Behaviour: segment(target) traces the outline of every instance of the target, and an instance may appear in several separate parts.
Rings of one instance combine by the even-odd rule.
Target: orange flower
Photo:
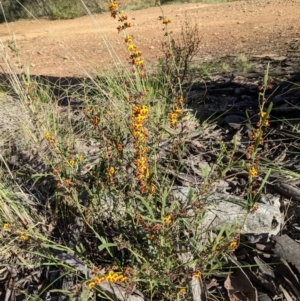
[[[168,58],[172,56],[173,56],[173,52],[170,50],[169,49],[166,53],[166,57]]]
[[[104,277],[100,277],[96,276],[93,278],[93,283],[94,281],[95,285],[98,285],[106,279]]]
[[[107,175],[110,176],[114,175],[115,172],[115,168],[113,167],[109,167],[106,172]]]
[[[149,234],[148,236],[149,240],[154,240],[156,236],[153,234]]]
[[[111,17],[113,17],[115,19],[117,15],[117,11],[111,11]]]
[[[263,133],[261,129],[257,129],[253,131],[251,137],[251,139],[255,141],[256,139],[260,138],[260,144],[264,143],[263,142],[263,141],[262,137]]]
[[[229,244],[229,248],[232,249],[236,249],[238,247],[238,243],[235,241],[231,241]]]
[[[29,237],[27,235],[23,234],[21,235],[20,235],[19,239],[24,242],[28,241]]]
[[[252,167],[249,171],[249,176],[252,177],[257,175],[258,173],[257,169],[254,167]]]
[[[136,58],[134,58],[132,62],[133,65],[140,67],[142,67],[144,63],[143,61],[144,60],[139,57]]]
[[[177,102],[181,104],[182,102],[183,104],[184,99],[185,98],[181,95],[177,100]]]
[[[3,230],[5,230],[9,229],[10,225],[9,223],[5,223],[3,226]]]
[[[119,21],[122,21],[120,22],[127,20],[127,15],[125,13],[121,12],[119,15]]]
[[[126,36],[124,41],[126,42],[124,43],[132,43],[133,39],[133,37],[129,35]]]
[[[179,106],[175,106],[174,110],[174,114],[175,113],[178,115],[182,115],[183,113],[180,107]]]
[[[164,18],[163,20],[163,24],[167,25],[167,24],[171,22],[171,20],[167,18]]]
[[[254,147],[255,146],[251,145],[247,147],[246,151],[251,154],[252,153],[254,152]]]
[[[149,111],[148,107],[144,105],[143,105],[140,110],[140,114],[146,116],[144,115],[148,115]]]
[[[174,112],[170,112],[172,113],[169,113],[169,120],[171,127],[175,127],[176,126],[178,121],[177,122],[178,114]]]
[[[251,209],[251,213],[255,213],[258,209],[260,207],[256,204],[254,204]]]
[[[99,117],[95,115],[96,116],[93,116],[91,121],[93,125],[93,126],[97,126],[99,124],[100,120],[100,118]]]
[[[141,56],[142,54],[142,52],[140,50],[136,50],[135,53],[136,56]]]
[[[138,115],[140,113],[141,107],[138,105],[136,105],[132,110],[132,111],[134,115]]]
[[[131,23],[129,22],[125,22],[123,26],[124,26],[124,29],[127,28],[131,27]]]
[[[132,44],[129,44],[127,47],[128,51],[135,51],[136,50],[136,46]]]
[[[151,185],[150,187],[150,191],[149,191],[151,195],[154,195],[156,191],[156,189],[154,185]]]
[[[66,185],[72,185],[73,184],[71,180],[69,179],[67,179],[64,181]]]
[[[267,113],[263,111],[259,112],[258,115],[262,118],[264,118]]]
[[[199,270],[198,272],[194,272],[192,276],[194,279],[199,279],[201,276],[202,274]]]
[[[110,3],[109,6],[109,10],[112,12],[117,10],[118,8],[118,4],[114,1]]]
[[[70,159],[69,162],[70,165],[73,166],[75,165],[75,160],[74,159]]]
[[[163,217],[163,222],[166,224],[171,224],[172,220],[172,219],[171,215],[166,215],[168,216]]]
[[[93,281],[92,281],[88,283],[88,288],[91,289],[94,287],[95,287],[96,283]]]
[[[265,119],[264,126],[266,127],[270,127],[270,124],[268,118],[266,121]]]
[[[117,281],[120,282],[126,282],[128,278],[125,276],[119,275],[121,276],[119,276]]]
[[[48,140],[50,140],[52,137],[51,133],[49,131],[45,133],[44,138]]]

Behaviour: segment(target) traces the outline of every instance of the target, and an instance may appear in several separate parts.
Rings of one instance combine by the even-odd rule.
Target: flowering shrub
[[[136,288],[142,291],[148,300],[191,300],[191,282],[209,277],[213,270],[221,269],[225,254],[232,254],[239,246],[239,229],[222,229],[216,237],[204,240],[205,235],[212,229],[201,229],[201,221],[205,216],[206,204],[201,202],[210,192],[211,185],[226,174],[221,171],[219,179],[214,171],[211,178],[207,177],[202,184],[196,185],[200,193],[182,202],[172,195],[177,175],[185,172],[185,144],[192,125],[198,133],[202,131],[201,126],[187,112],[185,105],[185,92],[182,86],[188,62],[199,41],[192,39],[187,48],[178,46],[173,39],[169,28],[173,22],[162,11],[158,18],[164,31],[165,42],[163,50],[164,62],[157,79],[148,74],[142,52],[132,32],[130,17],[121,8],[118,1],[112,0],[106,3],[112,18],[116,19],[116,32],[123,41],[130,67],[129,72],[126,67],[113,76],[106,76],[89,87],[84,85],[84,110],[79,112],[56,113],[47,102],[40,102],[40,96],[34,84],[25,81],[17,87],[23,93],[25,111],[32,117],[32,130],[26,132],[26,139],[34,143],[43,169],[33,172],[29,179],[23,170],[17,174],[19,188],[23,178],[28,191],[36,190],[38,196],[24,204],[4,195],[5,202],[2,207],[1,234],[3,250],[15,244],[19,246],[19,251],[25,253],[44,254],[43,262],[54,260],[51,266],[57,265],[62,270],[67,270],[67,264],[59,262],[53,254],[57,252],[73,253],[88,266],[94,266],[89,276],[81,274],[74,281],[81,282],[80,290],[88,289],[88,294],[101,290],[101,284],[122,286],[128,295]],[[269,126],[270,108],[266,109],[262,91],[257,125],[252,127],[251,142],[247,147],[245,168],[248,174],[249,211],[253,213],[258,209],[255,197],[258,193],[257,177],[260,173],[260,149],[264,143],[264,129]],[[220,156],[217,163],[222,162],[222,154],[227,150],[220,141]],[[188,30],[186,37],[191,38],[195,32]],[[70,267],[68,273],[75,273]],[[157,85],[158,79],[163,81]]]

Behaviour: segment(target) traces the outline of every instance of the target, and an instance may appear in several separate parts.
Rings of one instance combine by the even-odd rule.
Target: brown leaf
[[[257,301],[257,292],[255,288],[252,284],[249,279],[243,271],[238,267],[237,267],[232,274],[228,275],[228,276],[224,284],[224,286],[227,290],[229,298],[232,301]]]

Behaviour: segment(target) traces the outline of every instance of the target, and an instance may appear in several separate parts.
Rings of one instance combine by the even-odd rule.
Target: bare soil
[[[181,30],[181,25],[187,20],[198,25],[201,39],[201,49],[198,58],[207,58],[222,55],[236,55],[242,53],[248,55],[287,55],[290,49],[297,50],[300,46],[299,32],[300,24],[300,0],[254,0],[217,4],[201,4],[189,3],[164,6],[165,15],[172,20],[170,27],[174,37],[179,37]],[[125,64],[128,56],[122,37],[122,33],[117,33],[118,22],[110,17],[109,13],[94,15],[94,20],[87,16],[72,20],[50,20],[46,19],[32,20],[26,20],[5,24],[0,24],[0,37],[7,50],[7,43],[14,33],[23,65],[29,64],[31,74],[36,75],[71,76],[83,76],[86,71],[93,74],[106,68],[112,68],[113,60],[102,38],[102,34],[106,37],[111,47]],[[132,26],[129,31],[134,37],[136,44],[143,52],[143,56],[148,63],[153,62],[162,55],[161,46],[164,39],[163,25],[157,18],[162,14],[158,6],[147,9],[127,12]]]

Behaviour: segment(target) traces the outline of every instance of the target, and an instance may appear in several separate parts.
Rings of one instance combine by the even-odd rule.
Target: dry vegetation
[[[33,78],[23,69],[15,70],[10,61],[18,57],[18,52],[12,41],[9,50],[2,45],[0,51],[9,75],[1,96],[0,149],[1,172],[0,177],[0,259],[1,265],[0,289],[7,297],[11,293],[23,300],[46,300],[46,296],[86,300],[200,300],[195,290],[201,287],[201,294],[207,298],[207,289],[204,284],[215,276],[228,275],[232,272],[228,262],[239,246],[243,225],[214,227],[205,224],[209,197],[215,194],[215,185],[233,171],[244,175],[245,219],[258,210],[257,200],[266,183],[269,173],[268,165],[260,161],[272,108],[267,102],[266,92],[270,83],[267,71],[257,100],[259,109],[256,121],[248,120],[250,139],[242,157],[238,151],[237,140],[226,144],[219,141],[218,132],[212,118],[199,120],[186,106],[187,80],[191,60],[200,47],[197,26],[188,23],[183,26],[180,40],[173,40],[170,30],[170,20],[158,2],[161,25],[165,29],[164,58],[155,74],[148,75],[141,51],[136,43],[125,12],[112,0],[106,4],[118,26],[119,36],[128,52],[131,69],[116,67],[119,71],[96,78],[91,77],[66,91],[53,92],[51,85]],[[178,187],[178,177],[185,173],[191,159],[192,147],[201,148],[206,138],[217,144],[214,150],[216,164],[209,168],[197,162],[201,183],[187,185],[183,200],[174,192]],[[209,298],[219,297],[216,291]],[[112,67],[118,59],[112,57]],[[9,292],[8,283],[14,283]]]

